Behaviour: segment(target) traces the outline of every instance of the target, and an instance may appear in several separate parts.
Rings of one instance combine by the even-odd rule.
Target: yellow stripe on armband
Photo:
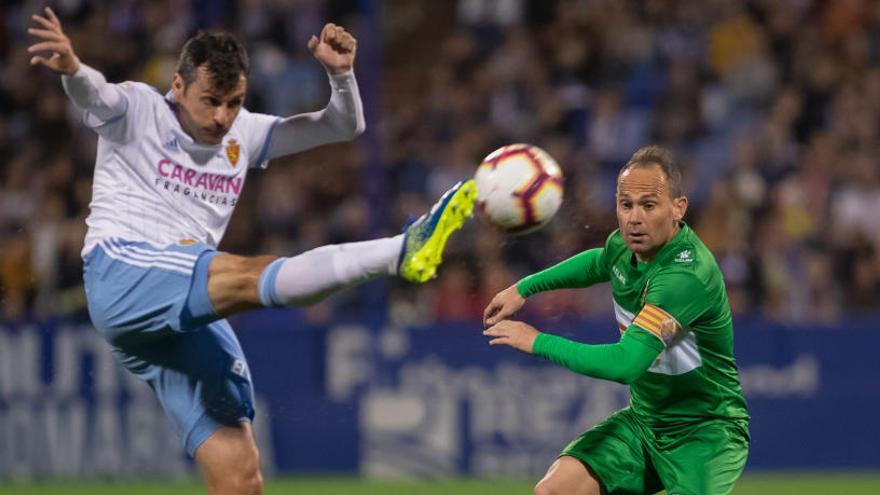
[[[658,307],[650,304],[646,304],[635,318],[633,324],[655,335],[667,344],[676,336],[681,326],[674,317],[665,311]]]

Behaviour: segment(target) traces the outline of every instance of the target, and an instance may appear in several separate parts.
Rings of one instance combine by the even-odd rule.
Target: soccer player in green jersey
[[[651,145],[637,151],[618,174],[616,197],[619,229],[611,234],[603,247],[587,250],[550,268],[527,277],[496,295],[484,311],[484,322],[491,345],[502,344],[546,358],[577,373],[630,385],[631,404],[569,443],[535,488],[534,494],[547,495],[650,494],[665,489],[669,495],[729,494],[744,467],[749,446],[748,415],[733,354],[733,331],[730,310],[720,269],[710,251],[682,220],[689,202],[681,191],[681,174],[667,150]],[[528,296],[547,290],[584,287],[610,281],[621,339],[613,345],[587,345],[539,331],[526,323],[507,319],[522,307]]]

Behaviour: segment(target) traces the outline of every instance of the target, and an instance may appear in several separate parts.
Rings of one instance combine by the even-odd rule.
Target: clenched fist
[[[323,28],[319,37],[313,35],[308,42],[308,48],[313,55],[325,68],[331,74],[339,74],[352,69],[357,49],[357,40],[343,28],[332,23],[328,23]]]

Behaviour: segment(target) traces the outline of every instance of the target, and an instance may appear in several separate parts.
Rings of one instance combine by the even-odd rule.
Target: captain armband
[[[650,304],[645,304],[634,320],[633,324],[645,330],[659,338],[666,346],[670,345],[682,328],[679,322],[671,315],[657,306]]]

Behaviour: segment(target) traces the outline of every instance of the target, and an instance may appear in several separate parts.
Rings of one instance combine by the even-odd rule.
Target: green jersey
[[[553,276],[538,274],[519,282],[520,291],[526,296],[541,290],[564,287],[583,287],[606,281],[612,284],[615,317],[624,340],[638,340],[660,352],[646,371],[631,381],[631,408],[639,420],[656,431],[676,428],[712,418],[748,421],[748,415],[733,354],[733,329],[729,305],[721,272],[712,254],[690,228],[682,222],[679,231],[649,263],[638,262],[626,245],[620,232],[616,231],[609,236],[604,247],[581,253],[570,260],[564,278],[558,270]],[[549,356],[550,339],[542,340],[543,333],[536,342],[536,353]]]

